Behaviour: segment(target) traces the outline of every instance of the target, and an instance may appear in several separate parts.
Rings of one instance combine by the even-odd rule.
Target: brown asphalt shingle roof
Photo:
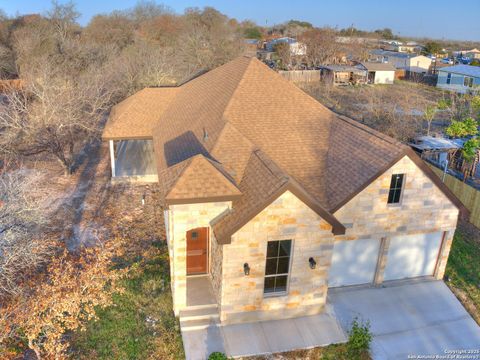
[[[165,97],[159,92],[156,104],[149,110],[153,124],[152,133],[160,185],[168,203],[210,197],[211,201],[228,195],[233,201],[232,211],[214,223],[214,231],[217,239],[232,233],[239,225],[287,188],[297,193],[331,225],[338,234],[342,226],[331,214],[388,168],[405,155],[415,158],[403,144],[349,119],[340,117],[266,66],[255,58],[240,57],[182,85]],[[130,112],[124,117],[135,123],[136,116]],[[440,182],[439,186],[451,197],[449,190]],[[194,173],[204,180],[196,182]],[[131,104],[127,109],[139,109]]]
[[[145,139],[152,138],[153,130],[160,116],[172,100],[179,88],[173,87],[168,88],[146,88],[136,93],[113,107],[110,113],[109,119],[104,129],[102,136],[103,140],[140,139]]]
[[[221,199],[232,199],[241,195],[241,193],[234,183],[232,178],[223,169],[221,165],[210,159],[208,159],[202,155],[196,155],[191,158],[184,161],[189,163],[184,167],[183,171],[179,173],[174,184],[173,184],[165,197],[166,201],[171,204],[176,203],[184,203],[203,202],[205,199],[221,201]]]

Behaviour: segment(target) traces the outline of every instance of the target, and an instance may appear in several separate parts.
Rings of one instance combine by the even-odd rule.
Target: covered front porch
[[[217,303],[214,294],[209,274],[204,275],[190,276],[187,277],[187,285],[186,289],[187,295],[187,307],[194,307],[208,305],[216,305]]]

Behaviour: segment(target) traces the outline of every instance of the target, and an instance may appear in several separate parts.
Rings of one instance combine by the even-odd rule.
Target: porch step
[[[206,329],[211,326],[216,326],[220,323],[219,318],[215,319],[216,318],[209,318],[209,319],[187,320],[180,319],[180,324],[181,330],[182,332],[200,330]]]
[[[198,308],[193,309],[189,308],[180,311],[180,319],[184,321],[196,320],[209,319],[218,319],[219,317],[217,306],[213,307],[214,306],[210,307]]]
[[[181,310],[179,315],[180,319],[180,325],[182,331],[189,331],[205,329],[212,325],[214,326],[220,323],[220,321],[217,304],[209,304],[207,305],[200,305],[188,307]]]
[[[185,308],[179,311],[182,312],[196,310],[216,309],[218,309],[218,305],[215,303],[211,303],[211,304],[193,305],[189,305]]]

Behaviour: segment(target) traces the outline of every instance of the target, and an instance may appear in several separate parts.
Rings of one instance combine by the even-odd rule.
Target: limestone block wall
[[[223,249],[223,245],[219,245],[216,240],[213,232],[210,233],[211,251],[211,261],[210,272],[211,282],[214,294],[217,300],[217,302],[219,305],[221,300],[222,282],[222,269]]]
[[[290,192],[286,192],[256,216],[232,236],[231,244],[223,245],[222,280],[220,314],[222,323],[231,323],[275,319],[315,314],[323,311],[326,300],[327,288],[327,273],[331,260],[333,245],[333,236],[331,232],[331,226],[322,219],[312,210]],[[265,297],[263,293],[267,244],[268,240],[285,240],[292,239],[291,267],[287,295]],[[311,256],[318,262],[315,270],[310,269],[308,260]],[[250,265],[250,275],[245,277],[243,268],[244,262]]]
[[[169,216],[171,219],[169,228],[171,236],[169,242],[171,247],[170,254],[172,292],[175,314],[178,315],[179,311],[186,306],[186,232],[191,229],[199,227],[209,227],[210,221],[227,209],[231,206],[231,202],[213,202],[211,203],[185,204],[177,205],[171,205],[169,209]]]
[[[454,205],[443,193],[408,157],[404,157],[333,215],[347,227],[346,235],[335,237],[339,240],[353,240],[365,238],[389,239],[394,236],[408,234],[425,233],[441,231],[446,232],[446,236],[436,273],[436,278],[442,278],[446,264],[458,218],[458,210]],[[387,201],[391,178],[392,174],[405,174],[404,183],[404,188],[400,204],[388,205]],[[385,254],[388,258],[388,250]],[[384,262],[389,260],[383,258]]]

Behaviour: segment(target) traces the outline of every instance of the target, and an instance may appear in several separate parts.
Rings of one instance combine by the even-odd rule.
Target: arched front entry
[[[187,275],[203,274],[207,273],[208,265],[208,229],[209,228],[205,227],[188,230],[186,237],[187,247],[186,251],[187,257],[186,261],[187,265]]]

